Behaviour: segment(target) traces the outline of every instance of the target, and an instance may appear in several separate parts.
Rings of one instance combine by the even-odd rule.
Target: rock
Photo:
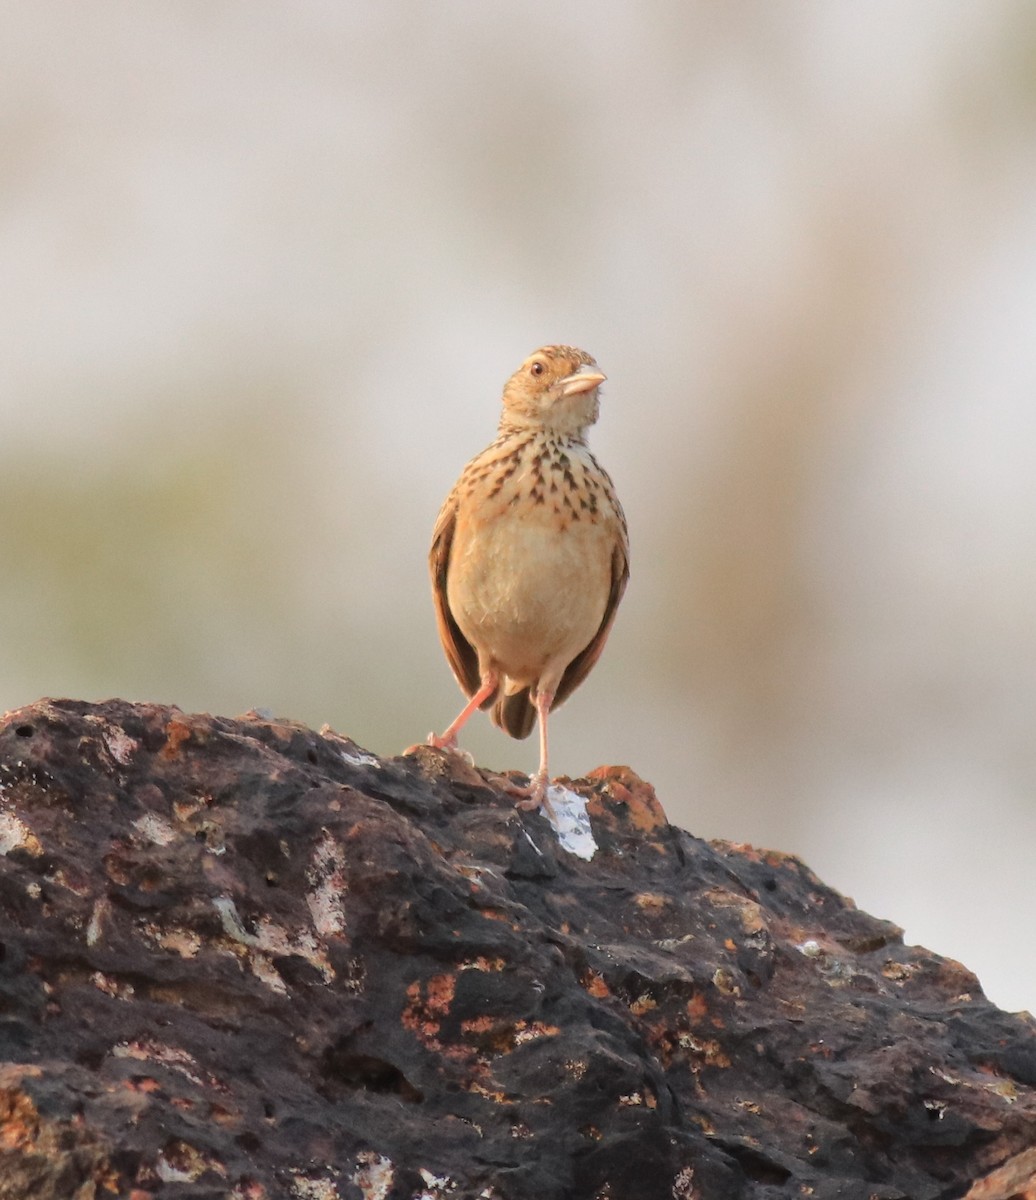
[[[968,1192],[964,1200],[1036,1200],[1036,1147],[1013,1157],[977,1183]]]
[[[232,721],[153,705],[44,701],[8,714],[0,724],[0,1197],[265,1200],[691,1200],[808,1196],[816,1200],[924,1200],[956,1196],[1036,1144],[1036,1024],[995,1009],[965,967],[903,943],[898,927],[862,913],[787,855],[696,838],[668,824],[652,789],[626,768],[603,768],[569,786],[586,800],[597,850],[589,860],[564,850],[544,815],[518,812],[496,777],[430,748],[383,761],[336,734],[251,714]]]

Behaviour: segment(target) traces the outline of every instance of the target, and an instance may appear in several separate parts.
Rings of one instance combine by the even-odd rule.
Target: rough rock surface
[[[0,721],[0,1197],[358,1200],[687,1200],[809,1196],[816,1200],[960,1197],[984,1175],[992,1180],[983,1196],[1009,1197],[994,1172],[1015,1157],[1024,1196],[1025,1155],[1036,1142],[1036,1027],[1030,1017],[997,1011],[964,967],[902,942],[898,928],[860,912],[790,856],[698,839],[668,824],[650,788],[625,768],[603,768],[571,786],[586,798],[599,849],[589,862],[565,852],[543,816],[517,812],[496,778],[431,749],[380,761],[341,736],[251,714],[233,721],[151,705],[42,701]]]

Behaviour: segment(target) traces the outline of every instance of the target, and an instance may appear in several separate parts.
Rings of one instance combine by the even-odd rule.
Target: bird
[[[603,650],[630,575],[627,521],[611,479],[587,447],[587,431],[599,416],[600,386],[607,378],[589,353],[566,345],[547,345],[533,352],[505,383],[496,440],[468,462],[441,507],[433,529],[429,564],[438,631],[451,670],[468,701],[442,735],[429,734],[428,745],[456,752],[458,734],[476,710],[489,708],[492,722],[516,739],[525,738],[539,724],[539,766],[528,787],[511,786],[521,808],[535,810],[545,802],[549,785],[548,716],[585,679]]]

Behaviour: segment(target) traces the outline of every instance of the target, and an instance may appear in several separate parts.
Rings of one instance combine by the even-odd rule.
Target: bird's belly
[[[556,523],[507,513],[475,529],[458,528],[453,547],[447,587],[449,606],[463,633],[482,658],[504,672],[513,684],[534,685],[546,675],[559,674],[592,639],[602,621],[610,589],[611,539],[602,524],[576,520],[560,531]]]

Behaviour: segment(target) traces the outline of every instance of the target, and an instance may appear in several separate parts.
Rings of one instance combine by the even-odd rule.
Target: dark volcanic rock
[[[494,778],[430,749],[384,762],[338,736],[252,715],[233,721],[155,706],[43,702],[7,715],[0,726],[0,1197],[358,1200],[670,1200],[787,1197],[924,1200],[963,1196],[970,1184],[1036,1144],[1036,1030],[1031,1018],[998,1012],[963,966],[902,943],[898,928],[860,912],[789,856],[702,841],[668,825],[650,789],[625,768],[602,769],[573,786],[587,798],[600,850],[590,862],[567,854],[542,816],[517,812]]]

